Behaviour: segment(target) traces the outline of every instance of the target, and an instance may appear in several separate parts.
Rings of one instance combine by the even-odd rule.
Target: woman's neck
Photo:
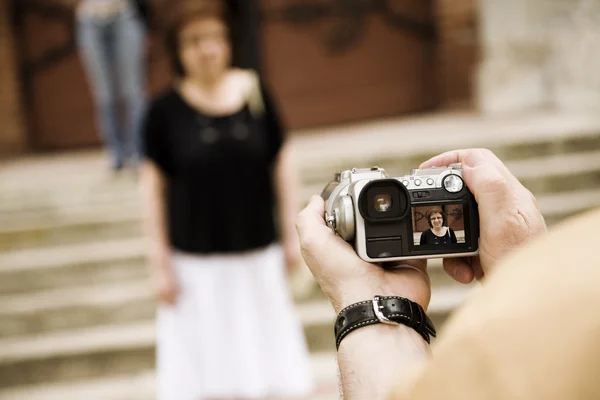
[[[443,226],[438,228],[433,228],[433,232],[437,234],[441,234],[445,233],[444,230],[445,232],[445,227]]]
[[[226,76],[227,75],[224,73],[218,76],[214,77],[191,77],[184,79],[184,81],[200,90],[208,96],[216,94],[222,86],[222,84]]]

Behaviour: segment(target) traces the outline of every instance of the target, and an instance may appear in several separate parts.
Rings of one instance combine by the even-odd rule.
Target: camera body
[[[326,186],[321,195],[326,203],[326,223],[346,241],[352,243],[359,257],[367,262],[390,262],[408,259],[460,257],[477,255],[479,244],[479,218],[476,200],[463,182],[461,164],[453,164],[446,167],[435,167],[423,169],[413,169],[409,175],[389,178],[384,169],[378,167],[346,170],[336,174],[334,179]]]

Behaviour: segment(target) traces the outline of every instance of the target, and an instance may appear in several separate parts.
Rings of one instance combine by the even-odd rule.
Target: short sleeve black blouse
[[[258,115],[252,113],[248,105],[235,114],[224,116],[212,116],[201,113],[186,102],[176,90],[172,89],[154,99],[148,111],[143,132],[143,143],[146,157],[154,162],[163,172],[167,181],[165,199],[169,239],[173,248],[192,253],[209,253],[240,252],[266,246],[275,240],[276,234],[273,212],[275,205],[275,195],[272,177],[274,162],[284,140],[284,133],[276,111],[266,91],[261,88],[265,111]]]

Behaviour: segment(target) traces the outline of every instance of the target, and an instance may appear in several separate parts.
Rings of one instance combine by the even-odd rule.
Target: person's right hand
[[[179,292],[179,287],[173,270],[170,264],[170,258],[167,252],[159,252],[151,257],[152,278],[154,287],[155,295],[158,301],[170,305],[175,305]]]
[[[478,204],[480,223],[480,237],[479,256],[466,258],[444,258],[444,270],[454,279],[463,283],[470,283],[474,278],[480,279],[492,272],[498,260],[514,250],[522,246],[529,240],[546,232],[546,225],[535,198],[529,190],[525,188],[494,153],[486,149],[472,149],[446,152],[421,164],[420,169],[435,166],[446,166],[453,163],[462,163],[463,177],[467,186],[474,196]]]

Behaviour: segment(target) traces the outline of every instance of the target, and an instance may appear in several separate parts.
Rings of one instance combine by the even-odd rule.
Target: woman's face
[[[185,72],[186,76],[207,80],[214,79],[223,74],[230,64],[231,52],[227,27],[223,21],[215,17],[207,17],[193,20],[186,24],[181,30],[179,34],[179,47],[181,63]]]
[[[439,228],[443,226],[443,217],[441,213],[439,213],[435,212],[430,215],[430,221],[433,228]]]

